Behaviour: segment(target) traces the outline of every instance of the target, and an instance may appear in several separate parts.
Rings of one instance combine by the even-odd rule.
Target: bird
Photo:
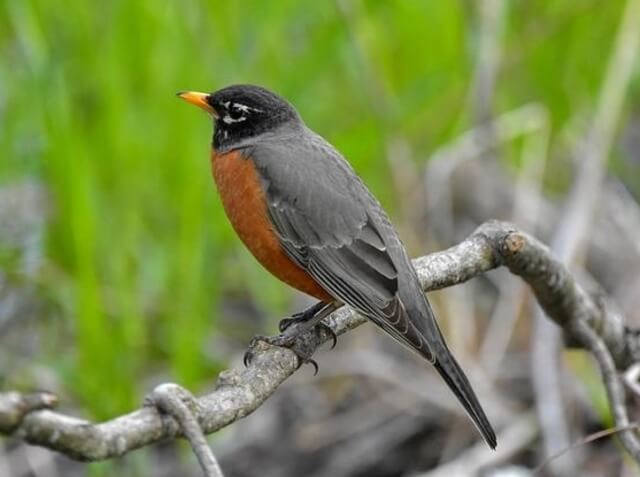
[[[279,323],[281,332],[295,322],[313,326],[345,303],[364,316],[389,335],[433,365],[459,401],[486,442],[494,450],[497,444],[496,434],[464,372],[448,348],[407,252],[384,209],[340,152],[322,137],[307,126],[293,105],[279,95],[263,87],[249,84],[236,84],[208,93],[185,91],[177,93],[180,98],[206,111],[213,119],[213,133],[210,158],[214,179],[226,214],[235,232],[253,255],[270,273],[287,284],[319,300],[314,306]],[[270,344],[285,345],[291,341],[272,339]]]

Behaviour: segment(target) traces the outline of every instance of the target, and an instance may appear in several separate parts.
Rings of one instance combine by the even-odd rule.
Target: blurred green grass
[[[268,277],[241,247],[225,219],[211,182],[208,157],[211,125],[205,116],[177,101],[173,93],[183,89],[212,90],[236,82],[260,83],[281,93],[295,103],[310,126],[339,146],[388,209],[395,210],[394,191],[383,151],[389,137],[403,137],[422,158],[472,125],[470,91],[477,52],[477,15],[473,2],[424,0],[310,2],[119,0],[109,2],[2,0],[0,12],[0,185],[30,177],[42,181],[50,191],[53,214],[46,231],[46,262],[38,274],[39,285],[61,311],[49,326],[73,329],[74,343],[66,351],[46,342],[38,360],[57,370],[65,379],[66,387],[91,414],[104,418],[130,409],[140,401],[142,378],[157,368],[170,368],[173,379],[193,389],[212,382],[215,371],[225,364],[225,356],[205,348],[216,334],[221,297],[231,290],[243,290],[275,317],[286,311],[292,293]],[[536,100],[547,106],[555,130],[592,109],[604,70],[623,2],[510,1],[502,43],[503,57],[494,102],[499,112]],[[505,150],[506,159],[515,161],[516,151]]]

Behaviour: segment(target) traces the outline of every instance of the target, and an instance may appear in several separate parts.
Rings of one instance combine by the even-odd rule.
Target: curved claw
[[[270,337],[265,336],[261,335],[255,335],[251,340],[249,344],[248,348],[243,357],[243,363],[245,367],[248,367],[251,363],[255,355],[254,348],[259,341],[264,341],[270,343]]]
[[[314,376],[317,376],[319,370],[319,366],[317,362],[314,360],[310,358],[308,359],[307,359],[305,363],[310,364],[314,367]]]
[[[310,358],[303,358],[299,356],[297,356],[298,360],[298,370],[302,365],[306,364],[310,364],[313,366],[314,370],[314,375],[315,377],[318,373],[319,369],[319,365],[318,364],[314,359]]]
[[[256,343],[253,339],[243,357],[243,363],[245,367],[249,367],[255,356],[255,351],[254,353],[253,349]]]
[[[337,335],[330,326],[322,322],[315,326],[325,331],[330,337],[332,341],[332,343],[330,349],[334,349],[337,344]]]
[[[248,367],[250,364],[253,357],[253,352],[249,350],[247,350],[244,355],[243,358],[243,363],[245,367]]]

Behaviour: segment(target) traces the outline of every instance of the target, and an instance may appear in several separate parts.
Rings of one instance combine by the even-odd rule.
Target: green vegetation
[[[135,407],[148,388],[140,386],[142,378],[159,369],[170,369],[171,378],[194,389],[209,383],[227,358],[220,351],[207,349],[216,335],[221,297],[230,292],[245,293],[276,317],[287,311],[292,293],[269,278],[239,245],[224,217],[210,178],[208,151],[211,125],[205,116],[175,99],[176,90],[213,90],[236,81],[262,84],[283,94],[297,106],[308,123],[340,148],[391,212],[398,191],[393,189],[384,150],[391,136],[406,139],[419,160],[472,125],[471,87],[477,55],[477,15],[471,2],[446,2],[433,0],[319,2],[116,0],[110,2],[1,0],[0,13],[0,186],[30,178],[44,183],[50,195],[51,219],[46,228],[45,260],[37,275],[38,285],[53,305],[48,321],[52,337],[60,336],[59,329],[72,330],[73,345],[54,339],[44,343],[37,359],[63,376],[67,391],[91,414],[104,418]],[[554,131],[589,117],[603,75],[623,2],[510,1],[501,44],[503,55],[493,103],[498,113],[536,100],[548,108]],[[506,150],[506,159],[515,161],[516,151]],[[638,96],[640,85],[635,81],[633,95]]]

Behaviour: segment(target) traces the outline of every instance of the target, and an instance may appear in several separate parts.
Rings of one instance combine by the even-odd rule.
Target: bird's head
[[[229,149],[241,141],[276,129],[285,125],[295,126],[300,124],[300,118],[293,106],[280,96],[262,87],[251,85],[232,85],[212,93],[186,92],[179,92],[178,96],[208,112],[214,119],[214,129],[213,144],[216,149]]]

